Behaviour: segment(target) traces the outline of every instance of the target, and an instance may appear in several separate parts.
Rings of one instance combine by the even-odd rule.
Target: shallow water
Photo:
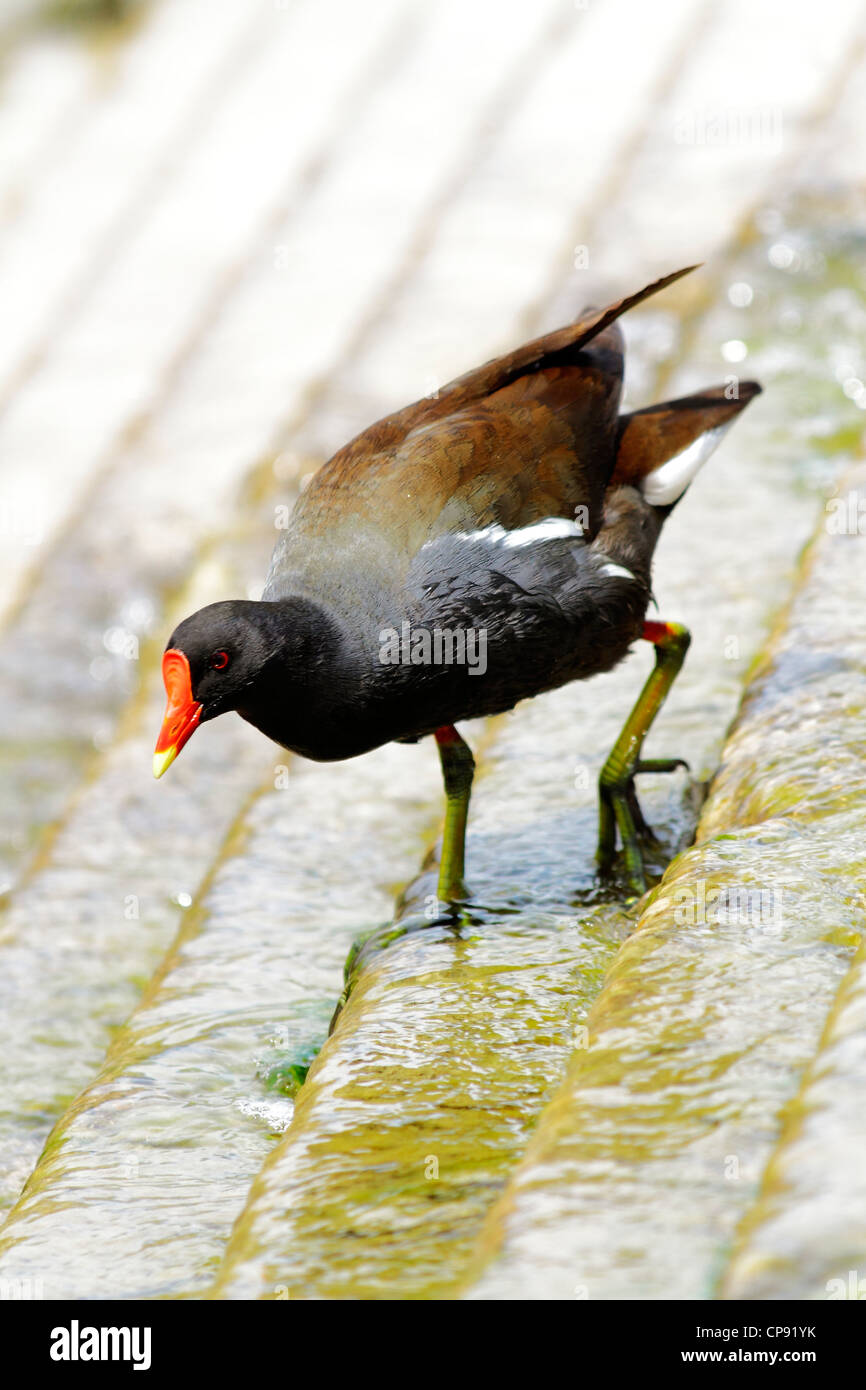
[[[288,80],[284,49],[307,53],[311,73],[330,44],[335,16],[304,5],[265,19],[265,72],[241,74],[244,117],[254,131],[275,79],[283,97],[269,109],[286,114],[305,104],[302,134],[277,160],[258,168],[277,214],[236,286],[219,281],[208,336],[148,417],[100,473],[92,433],[110,439],[117,400],[104,383],[99,401],[81,401],[92,435],[74,440],[77,463],[96,471],[88,506],[49,557],[6,638],[0,693],[15,739],[4,751],[6,779],[1,808],[7,881],[14,889],[3,925],[21,954],[9,1005],[17,1055],[1,1076],[5,1201],[12,1200],[52,1124],[93,1071],[173,936],[223,838],[265,769],[283,758],[239,721],[225,721],[191,749],[168,783],[152,786],[146,769],[163,701],[157,654],[179,616],[219,596],[260,590],[274,536],[274,502],[284,502],[309,462],[296,455],[288,471],[269,446],[287,419],[294,419],[346,335],[369,313],[480,120],[506,65],[528,37],[545,31],[553,3],[498,38],[480,63],[468,54],[451,76],[467,100],[452,104],[425,66],[423,46],[403,52],[417,25],[433,48],[447,46],[457,10],[419,18],[395,0],[370,19],[345,5],[342,57],[312,94]],[[356,186],[358,150],[366,141],[396,168],[416,171],[398,220],[368,226],[343,252],[325,287],[304,273],[309,248]],[[142,315],[122,325],[132,336],[157,323],[165,337],[149,351],[178,354],[154,288],[164,269],[166,223],[182,224],[186,184],[177,179],[141,230],[131,287],[128,254],[110,268],[125,292],[142,295]],[[439,103],[443,138],[436,158],[420,169],[394,116],[411,94]],[[189,161],[199,180],[215,173],[224,140],[245,160],[242,127],[225,119]],[[30,395],[53,420],[63,358],[59,348]],[[79,331],[98,338],[107,316],[121,338],[109,292],[87,306]],[[316,295],[317,326],[295,341],[286,327]],[[334,782],[324,782],[304,826],[326,819]],[[365,90],[356,66],[369,60],[384,81]],[[289,273],[274,277],[274,235],[289,257]],[[68,449],[47,451],[67,482],[73,460]],[[66,898],[65,951],[59,950],[57,893]],[[101,856],[100,873],[66,872]],[[251,332],[261,355],[249,356]],[[32,1007],[44,990],[46,1009]],[[334,221],[335,246],[345,239]]]
[[[34,1179],[12,1213],[0,1242],[0,1278],[41,1280],[46,1297],[149,1297],[195,1293],[208,1285],[228,1231],[261,1161],[290,1118],[297,1081],[325,1038],[347,951],[357,931],[387,913],[391,895],[387,874],[411,871],[428,824],[427,797],[433,790],[418,751],[392,748],[334,769],[333,795],[312,814],[296,815],[294,807],[309,800],[318,769],[294,768],[289,785],[258,795],[232,832],[204,890],[132,1018],[117,1034],[102,1069],[55,1128]],[[416,789],[388,795],[396,774],[416,765]]]
[[[828,899],[821,864],[804,866],[802,846],[785,824],[716,843],[683,876],[687,892],[728,880],[761,893],[788,882],[806,919],[778,941],[771,918],[767,932],[699,923],[693,931],[653,929],[657,904],[621,953],[589,1022],[600,1038],[590,1052],[573,1042],[632,918],[598,892],[593,870],[596,768],[649,664],[645,652],[602,682],[546,696],[498,722],[473,801],[467,873],[476,908],[462,924],[424,926],[420,913],[366,943],[354,965],[355,990],[301,1097],[297,1119],[263,1170],[233,1236],[215,1292],[234,1297],[412,1297],[452,1295],[468,1277],[479,1296],[568,1296],[586,1284],[590,1296],[646,1296],[653,1287],[709,1296],[722,1250],[753,1193],[774,1137],[778,1109],[793,1093],[860,934],[860,902]],[[663,537],[656,588],[663,617],[684,618],[696,635],[687,664],[648,744],[652,755],[686,754],[698,778],[646,779],[648,818],[660,827],[669,853],[690,839],[701,801],[700,777],[711,771],[738,698],[739,681],[786,586],[794,553],[814,525],[814,490],[826,475],[825,420],[837,388],[830,382],[800,426],[806,443],[795,468],[781,446],[782,424],[810,352],[813,373],[824,349],[812,338],[749,415]],[[727,271],[731,279],[764,284],[748,334],[761,376],[761,339],[772,337],[791,295],[761,268],[768,246],[758,244]],[[732,307],[713,315],[691,347],[689,376],[705,378],[714,343],[734,335]],[[839,333],[839,318],[806,283],[799,304],[813,332]],[[523,1176],[506,1183],[539,1113],[541,1125]],[[561,1092],[544,1108],[567,1061],[570,1038],[574,1058]],[[489,1267],[480,1253],[498,1247],[506,1224],[505,1253]],[[841,861],[860,849],[856,837],[838,842]],[[509,1123],[508,1096],[520,1096],[520,1124]],[[712,622],[704,614],[707,576],[712,575]],[[411,1232],[412,1262],[393,1231]],[[723,1180],[726,1160],[736,1160],[737,1182]],[[430,879],[414,889],[415,904],[433,888]]]
[[[541,1120],[524,1161],[489,1219],[464,1291],[476,1298],[712,1297],[719,1287],[728,1297],[821,1297],[863,1259],[861,1182],[831,1158],[836,1151],[863,1153],[855,1089],[863,1073],[855,1022],[861,1017],[862,953],[850,964],[864,931],[864,702],[861,535],[829,535],[825,516],[805,562],[801,589],[753,679],[697,830],[697,846],[674,862],[617,959],[590,1014],[588,1046],[575,1052],[562,1087]],[[834,301],[852,327],[859,310],[845,292]],[[853,494],[863,469],[839,482],[840,496]],[[736,1249],[729,1273],[722,1278],[731,1245]]]
[[[472,905],[457,925],[426,917],[434,880],[416,875],[441,810],[435,750],[394,747],[340,768],[298,767],[236,720],[208,729],[158,787],[142,780],[159,715],[158,648],[175,615],[228,591],[247,592],[264,570],[275,508],[330,438],[369,418],[416,365],[399,344],[453,338],[454,302],[439,305],[445,259],[389,216],[349,240],[339,219],[363,144],[394,138],[420,228],[460,167],[465,136],[508,105],[495,73],[532,43],[556,49],[552,5],[482,58],[471,53],[451,78],[471,106],[428,92],[448,129],[435,170],[423,169],[393,120],[420,73],[403,67],[336,164],[311,175],[311,212],[279,223],[280,243],[300,265],[327,223],[339,265],[322,285],[255,266],[151,428],[108,471],[14,623],[0,695],[21,736],[1,752],[9,775],[0,814],[12,833],[4,869],[17,886],[4,919],[2,1005],[13,1038],[4,1055],[0,1142],[9,1205],[60,1119],[0,1238],[0,1279],[41,1281],[47,1296],[443,1297],[456,1295],[644,1296],[795,1287],[791,1252],[815,1249],[828,1187],[779,1116],[811,1061],[799,1102],[822,1155],[847,1139],[859,1057],[843,1042],[857,1027],[861,977],[847,972],[862,929],[862,899],[841,870],[862,871],[860,739],[839,740],[859,711],[854,666],[804,632],[791,652],[774,647],[777,674],[757,684],[700,825],[710,843],[678,860],[636,927],[639,906],[595,882],[595,777],[652,660],[642,649],[611,677],[545,697],[469,735],[481,755],[468,839]],[[690,842],[751,662],[789,590],[797,553],[813,528],[823,492],[859,441],[863,417],[852,382],[866,380],[858,211],[829,193],[822,201],[767,201],[733,253],[626,326],[633,401],[680,393],[739,370],[767,386],[666,527],[655,581],[661,616],[686,621],[695,635],[687,664],[646,746],[650,756],[687,756],[692,775],[642,779],[647,816],[663,836],[657,869]],[[474,189],[504,187],[495,141],[439,230],[466,256],[448,294],[480,277],[465,331],[482,355],[516,332],[516,303],[491,292],[519,261],[521,293],[538,318],[538,288],[563,224],[557,204],[538,216],[536,265],[517,244],[501,260],[464,246]],[[726,884],[769,896],[769,922],[673,922],[671,893],[701,894]],[[241,363],[240,347],[275,294],[286,321],[322,300],[320,324],[304,342]],[[650,194],[656,164],[646,158],[617,195],[669,222]],[[534,97],[507,125],[506,148],[519,149],[549,108]],[[334,1036],[324,1043],[351,943],[366,936]],[[562,274],[544,313],[570,315],[583,290]],[[803,1215],[765,1166],[781,1133],[780,1172],[793,1171]],[[825,1269],[851,1259],[837,1208]],[[354,349],[325,392],[320,377],[348,334]],[[840,984],[844,992],[816,1057],[824,1022]],[[391,897],[414,879],[395,925]],[[724,159],[729,192],[737,183],[737,153]],[[772,910],[777,897],[792,911],[779,932]],[[443,51],[461,7],[437,30]],[[385,285],[389,313],[374,313]]]

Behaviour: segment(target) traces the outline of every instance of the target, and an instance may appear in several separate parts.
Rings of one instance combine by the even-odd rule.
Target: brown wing
[[[512,352],[493,360],[455,380],[443,389],[434,405],[441,413],[447,413],[471,401],[486,397],[500,390],[519,377],[562,365],[572,361],[582,348],[596,338],[627,311],[685,276],[698,266],[689,266],[659,279],[635,293],[600,309],[586,310],[576,322],[528,342]],[[425,401],[408,408],[410,412],[418,412],[418,418],[412,420],[413,426],[428,417],[429,405]]]
[[[448,530],[470,531],[495,523],[510,529],[555,515],[575,519],[575,508],[583,506],[583,526],[592,530],[599,520],[605,487],[613,467],[622,372],[622,342],[614,326],[571,364],[523,376],[485,398],[410,431],[396,446],[359,457],[342,453],[319,471],[298,504],[296,516],[313,519],[314,514],[333,531],[335,520],[352,528],[365,521],[379,528],[384,517],[399,548],[410,554],[425,541]],[[343,494],[341,506],[336,507],[336,492]],[[346,508],[346,490],[351,493],[351,506]]]
[[[624,313],[693,271],[698,266],[689,266],[659,279],[640,290],[601,309],[587,309],[576,322],[532,340],[509,353],[492,360],[445,385],[435,396],[417,401],[370,426],[334,456],[334,460],[358,462],[381,450],[392,449],[413,429],[446,417],[472,403],[484,400],[522,376],[531,375],[572,362],[586,345],[595,340]]]
[[[551,516],[579,520],[589,538],[600,525],[604,493],[614,467],[624,344],[616,320],[625,311],[689,272],[683,269],[604,309],[587,311],[578,322],[537,339],[449,384],[435,398],[422,400],[371,426],[328,461],[316,474],[297,505],[275,553],[267,592],[278,593],[291,574],[293,584],[313,574],[319,586],[328,568],[328,552],[339,550],[356,558],[358,568],[398,584],[412,557],[425,542],[449,531],[474,531],[496,523],[510,530]]]

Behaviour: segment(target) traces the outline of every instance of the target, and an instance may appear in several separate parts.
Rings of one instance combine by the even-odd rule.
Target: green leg
[[[436,730],[435,736],[439,750],[446,795],[446,810],[437,894],[440,901],[451,902],[466,898],[466,889],[463,881],[466,825],[475,763],[470,749],[454,727],[448,726]]]
[[[634,776],[641,772],[667,772],[687,765],[680,759],[641,761],[640,754],[644,739],[682,666],[690,641],[689,631],[680,624],[646,622],[642,636],[656,646],[656,663],[601,772],[599,785],[600,811],[598,861],[602,871],[609,870],[615,855],[618,830],[622,845],[626,873],[633,891],[643,894],[646,886],[640,839],[651,842],[655,839],[640,810],[634,786]]]

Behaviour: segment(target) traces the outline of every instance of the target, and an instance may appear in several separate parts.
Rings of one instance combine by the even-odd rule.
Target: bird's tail
[[[638,489],[647,502],[667,513],[683,495],[703,464],[714,450],[734,419],[762,389],[757,382],[750,381],[712,389],[673,401],[665,402],[621,417],[614,470],[610,487],[630,485]]]

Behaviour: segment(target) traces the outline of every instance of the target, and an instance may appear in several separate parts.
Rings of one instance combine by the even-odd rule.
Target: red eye
[[[226,651],[222,650],[214,653],[210,659],[210,665],[213,670],[224,670],[229,664],[230,657]]]

